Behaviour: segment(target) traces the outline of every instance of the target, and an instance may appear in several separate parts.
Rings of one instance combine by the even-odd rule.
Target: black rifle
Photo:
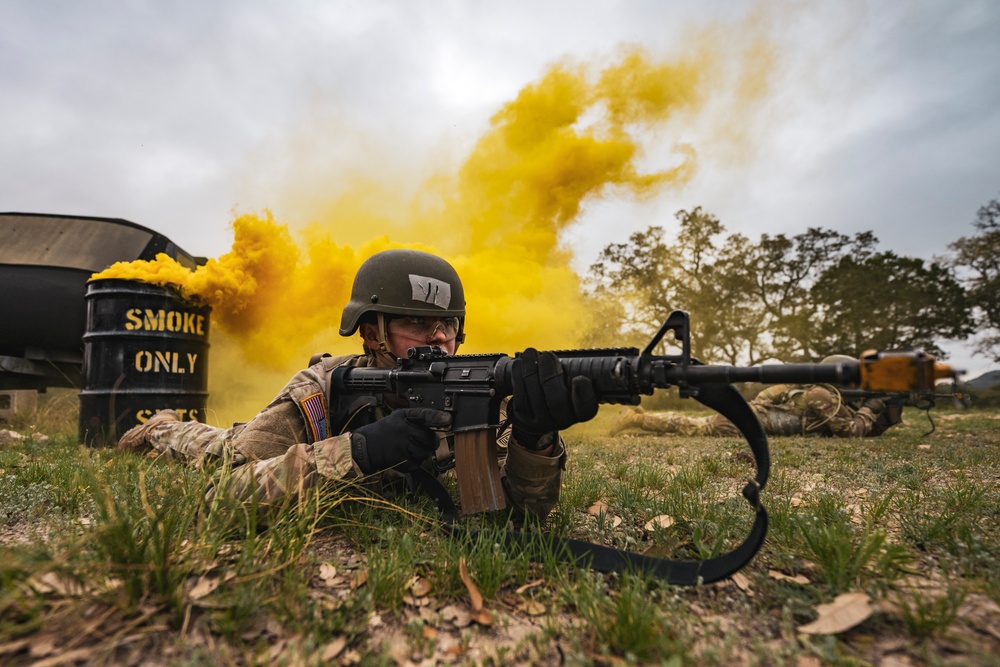
[[[690,355],[690,316],[684,311],[674,311],[642,352],[635,348],[588,349],[556,352],[568,379],[582,374],[590,379],[600,403],[638,405],[642,396],[676,385],[682,397],[690,397],[728,418],[745,437],[753,453],[758,471],[741,492],[757,514],[750,536],[730,554],[702,561],[680,561],[653,558],[570,540],[565,541],[574,553],[587,557],[595,569],[618,571],[630,567],[643,568],[678,584],[705,583],[725,578],[746,565],[760,548],[767,530],[767,514],[759,498],[769,476],[770,464],[767,437],[753,410],[731,383],[745,382],[858,385],[874,391],[924,391],[932,388],[935,378],[952,375],[952,371],[921,351],[868,352],[859,361],[834,364],[792,364],[749,367],[704,364]],[[503,509],[506,505],[497,463],[496,434],[501,425],[501,404],[512,392],[512,358],[505,354],[447,356],[440,348],[416,347],[393,368],[340,367],[332,373],[330,415],[334,424],[347,424],[361,397],[380,402],[387,394],[404,400],[408,406],[433,408],[451,412],[453,420],[454,460],[463,514]],[[653,353],[669,330],[680,343],[680,355],[657,355]]]

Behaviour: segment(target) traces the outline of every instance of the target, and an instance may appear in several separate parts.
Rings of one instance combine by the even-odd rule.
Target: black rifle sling
[[[756,476],[741,491],[755,512],[755,521],[747,538],[735,549],[722,555],[704,560],[690,561],[653,557],[575,539],[520,531],[508,531],[503,535],[508,548],[515,547],[531,552],[543,545],[566,560],[602,572],[645,572],[677,585],[698,585],[722,580],[737,572],[749,563],[763,544],[768,528],[768,516],[760,500],[760,494],[767,482],[770,466],[767,436],[751,407],[733,386],[726,384],[706,384],[699,387],[696,400],[730,420],[744,436],[751,448],[757,468]],[[422,470],[415,482],[421,489],[437,501],[448,531],[455,536],[468,535],[474,539],[479,532],[465,530],[456,524],[457,513],[448,493],[433,475]]]
[[[407,485],[412,492],[421,491],[436,502],[442,519],[449,530],[454,531],[454,527],[459,518],[459,513],[454,501],[448,491],[441,483],[435,475],[420,466],[414,465],[406,472]]]

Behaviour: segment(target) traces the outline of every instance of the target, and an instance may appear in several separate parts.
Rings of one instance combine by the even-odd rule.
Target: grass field
[[[477,537],[449,538],[438,528],[431,502],[420,498],[391,506],[351,488],[322,487],[266,524],[222,493],[203,501],[211,473],[187,469],[173,461],[78,446],[72,396],[44,403],[35,424],[8,424],[29,435],[37,430],[49,435],[0,446],[0,664],[242,665],[303,664],[462,664],[871,665],[1000,665],[1000,413],[937,410],[937,430],[928,436],[925,415],[908,407],[904,424],[879,439],[772,438],[772,477],[763,495],[772,520],[768,541],[752,563],[733,579],[698,587],[676,587],[639,575],[601,575],[565,562],[543,548],[537,561],[501,546],[504,517],[480,519]],[[738,492],[754,471],[743,444],[737,440],[605,435],[617,410],[612,408],[566,434],[570,455],[561,502],[542,528],[549,532],[674,558],[698,558],[730,548],[745,537],[754,515]]]

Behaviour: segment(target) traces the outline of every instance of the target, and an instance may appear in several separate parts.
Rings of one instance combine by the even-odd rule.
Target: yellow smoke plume
[[[248,419],[315,352],[360,353],[360,341],[340,339],[337,330],[355,271],[363,260],[384,248],[409,247],[436,253],[454,264],[466,288],[468,342],[461,352],[514,352],[529,346],[552,349],[579,346],[591,324],[582,300],[580,278],[570,266],[571,252],[560,243],[560,234],[577,220],[586,200],[606,196],[647,197],[690,177],[696,164],[694,148],[678,143],[664,168],[643,171],[638,165],[644,155],[642,137],[681,116],[695,114],[704,100],[705,81],[714,65],[706,54],[674,62],[658,62],[642,50],[631,49],[605,67],[569,62],[556,63],[536,82],[525,87],[492,117],[489,127],[455,173],[434,173],[394,218],[362,205],[393,189],[391,183],[356,181],[357,186],[323,205],[321,215],[295,235],[269,211],[239,215],[233,222],[233,250],[191,272],[161,254],[155,261],[116,264],[92,279],[121,278],[177,287],[183,294],[201,299],[212,307],[211,402],[216,408],[236,392],[257,403],[252,407],[241,405],[235,418]],[[258,393],[251,389],[248,373],[256,367],[273,371]],[[336,242],[366,229],[376,230],[365,243],[350,245]]]

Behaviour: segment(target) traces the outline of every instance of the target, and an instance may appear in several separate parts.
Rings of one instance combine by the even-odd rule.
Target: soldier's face
[[[425,319],[423,318],[403,318],[391,320],[387,328],[387,345],[392,353],[399,357],[406,357],[407,348],[427,345],[439,347],[449,355],[455,354],[457,323],[454,327],[445,325],[443,320],[434,321],[434,327],[428,322],[426,327],[420,326],[411,326],[407,319]]]
[[[414,327],[400,326],[394,321],[390,321],[386,334],[386,346],[389,352],[400,358],[406,358],[408,348],[430,345],[439,347],[449,355],[454,355],[456,348],[456,338],[455,333],[450,327],[434,326],[425,331],[415,331]],[[379,337],[378,326],[368,323],[362,323],[360,330],[363,340],[370,349],[378,349]]]

